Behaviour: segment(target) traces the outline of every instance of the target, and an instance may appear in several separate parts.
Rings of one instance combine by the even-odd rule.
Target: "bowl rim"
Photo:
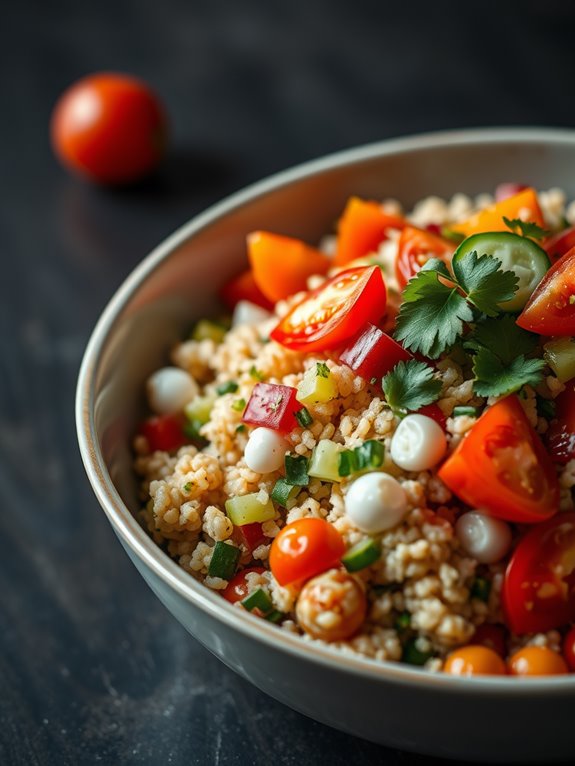
[[[540,143],[575,147],[575,130],[564,128],[530,127],[493,127],[426,133],[388,139],[340,151],[300,164],[257,181],[217,202],[184,224],[152,250],[127,277],[116,291],[102,313],[89,339],[79,371],[75,404],[77,438],[83,463],[94,493],[115,531],[129,548],[155,575],[187,601],[245,636],[303,660],[345,673],[369,678],[374,682],[390,682],[416,687],[423,686],[446,693],[516,696],[553,694],[570,696],[575,690],[575,676],[530,678],[526,685],[511,677],[476,677],[472,679],[418,669],[395,662],[371,659],[302,638],[230,605],[216,592],[196,581],[160,548],[137,521],[122,500],[107,470],[96,434],[94,415],[95,383],[102,352],[123,309],[144,282],[177,247],[224,216],[261,196],[313,175],[339,167],[360,163],[379,157],[457,146]]]

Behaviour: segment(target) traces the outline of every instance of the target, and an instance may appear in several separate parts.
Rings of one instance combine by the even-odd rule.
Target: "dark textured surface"
[[[194,642],[161,606],[129,563],[91,492],[77,452],[73,420],[74,386],[81,355],[94,322],[113,290],[147,252],[178,225],[229,192],[281,168],[333,150],[394,135],[450,127],[496,124],[575,125],[571,84],[575,61],[573,4],[560,0],[476,4],[474,12],[464,3],[331,2],[327,0],[251,2],[118,0],[106,3],[7,1],[0,21],[0,221],[2,272],[0,289],[0,764],[76,766],[80,764],[269,764],[333,764],[414,764],[434,761],[381,748],[321,726],[280,705],[237,677]],[[51,155],[47,137],[48,114],[59,92],[78,76],[99,69],[127,70],[145,78],[162,93],[173,122],[172,154],[161,175],[139,188],[117,192],[96,191],[64,174]]]

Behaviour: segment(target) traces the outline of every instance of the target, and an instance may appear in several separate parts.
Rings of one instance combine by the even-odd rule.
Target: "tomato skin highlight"
[[[329,268],[331,261],[326,255],[299,240],[263,231],[257,231],[247,235],[248,254],[256,284],[264,295],[273,303],[306,289],[308,277],[317,274],[324,274]]]
[[[508,670],[511,675],[522,676],[538,676],[563,675],[568,673],[568,669],[566,663],[560,655],[547,647],[539,646],[527,646],[514,653],[508,662]]]
[[[283,432],[288,432],[297,426],[297,421],[294,414],[303,406],[296,400],[297,390],[292,387],[279,384],[257,383],[254,387],[242,417],[243,422],[252,425],[261,426]]]
[[[354,260],[377,250],[380,243],[387,238],[387,232],[390,228],[399,229],[406,225],[406,221],[401,216],[386,214],[379,203],[371,201],[366,201],[351,196],[338,223],[337,249],[333,265],[343,266]]]
[[[575,335],[575,246],[552,266],[536,288],[517,320],[517,324],[524,329],[541,335],[561,337]]]
[[[400,361],[406,361],[412,358],[411,354],[398,343],[373,324],[368,323],[361,333],[348,346],[338,353],[339,360],[363,378],[369,381],[374,378],[381,378],[388,372]]]
[[[221,288],[219,295],[222,300],[231,311],[240,301],[246,300],[267,310],[273,310],[274,304],[264,295],[256,284],[252,270],[248,269],[232,279]]]
[[[542,522],[554,515],[559,507],[559,487],[555,468],[540,439],[531,426],[516,396],[511,394],[487,409],[476,422],[438,472],[439,477],[459,498],[474,508],[483,508],[493,516],[508,521],[523,523],[533,523]]]
[[[399,239],[395,267],[396,278],[400,288],[405,287],[411,278],[415,276],[426,262],[432,258],[438,258],[449,266],[454,249],[454,244],[428,231],[424,231],[411,226],[406,226],[402,231]]]
[[[378,266],[370,266],[351,269],[341,272],[310,293],[284,316],[270,334],[271,339],[292,350],[319,351],[335,348],[342,345],[355,335],[369,322],[375,324],[384,315],[386,307],[386,289],[381,270]]]
[[[51,121],[51,135],[54,151],[65,166],[91,180],[103,184],[123,184],[133,182],[145,176],[157,166],[164,154],[167,136],[167,122],[163,109],[155,95],[145,83],[134,77],[113,73],[98,73],[81,79],[64,92],[55,106]]]
[[[252,568],[247,568],[238,573],[231,579],[226,587],[222,592],[222,596],[229,602],[233,604],[244,599],[248,594],[248,586],[246,580],[246,576],[253,572],[261,574],[267,570],[262,567],[250,567]]]
[[[549,631],[575,620],[575,513],[559,513],[547,522],[533,527],[521,538],[510,559],[505,573],[502,591],[502,600],[506,621],[512,631],[519,634]]]
[[[303,518],[286,525],[274,539],[270,551],[269,562],[272,573],[280,585],[284,585],[301,580],[306,580],[329,569],[338,563],[345,550],[345,544],[339,532],[325,520],[317,518]]]
[[[187,441],[183,428],[184,418],[179,414],[172,415],[154,416],[141,423],[138,432],[146,438],[151,451],[161,451],[172,452],[183,446]]]

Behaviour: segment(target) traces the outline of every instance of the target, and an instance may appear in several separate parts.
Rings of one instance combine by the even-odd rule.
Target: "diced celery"
[[[339,454],[342,449],[341,445],[327,439],[324,439],[319,441],[313,450],[308,471],[308,475],[324,480],[334,482],[339,482],[343,479],[339,474]]]
[[[575,377],[575,339],[571,337],[561,337],[544,344],[544,357],[546,361],[561,382],[565,383]]]
[[[237,496],[229,499],[225,502],[226,513],[234,525],[240,526],[257,522],[262,522],[273,519],[277,515],[272,502],[269,498],[266,503],[261,503],[259,493],[253,493],[241,496]]]
[[[196,341],[208,340],[212,340],[216,343],[222,343],[227,331],[224,326],[208,319],[200,319],[194,327],[192,334],[192,339]]]
[[[187,418],[191,421],[198,421],[203,424],[207,423],[209,421],[212,408],[216,399],[216,395],[210,393],[209,395],[197,396],[185,406],[184,411]]]
[[[328,369],[328,374],[319,374],[325,372],[325,366],[316,365],[306,371],[302,380],[297,387],[297,393],[296,397],[298,401],[305,405],[312,405],[318,403],[324,403],[330,401],[338,396],[338,391],[336,383],[333,376]]]

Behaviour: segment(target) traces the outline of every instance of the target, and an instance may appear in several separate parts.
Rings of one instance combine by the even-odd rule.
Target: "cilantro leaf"
[[[452,267],[456,278],[460,286],[467,294],[468,300],[479,310],[489,316],[496,316],[499,312],[498,304],[512,299],[517,289],[519,279],[513,271],[504,271],[500,269],[501,263],[498,259],[486,254],[479,256],[476,251],[471,251],[461,258],[453,260]]]
[[[507,314],[499,318],[491,318],[477,324],[469,340],[464,343],[464,348],[477,352],[484,348],[493,352],[506,365],[510,364],[517,356],[531,354],[539,343],[537,336],[520,328],[512,315]]]
[[[442,382],[435,377],[434,370],[423,362],[414,359],[397,363],[392,370],[385,375],[382,381],[383,388],[387,402],[395,414],[404,414],[408,411],[416,411],[422,407],[437,400],[442,387]]]
[[[541,381],[545,364],[544,359],[526,359],[524,355],[517,356],[507,365],[492,351],[486,348],[481,348],[474,358],[473,371],[476,379],[474,383],[474,391],[481,396],[502,396],[518,390],[525,385],[537,386]]]
[[[402,303],[397,319],[395,336],[398,341],[404,341],[404,345],[412,351],[420,352],[430,358],[436,358],[454,343],[463,330],[463,323],[473,320],[473,313],[465,298],[460,295],[457,288],[448,286],[440,282],[436,271],[422,270],[408,283],[402,295]]]
[[[533,222],[525,222],[518,218],[512,219],[503,216],[503,220],[506,226],[513,232],[521,236],[539,240],[549,236],[551,232],[541,227],[537,224]]]

